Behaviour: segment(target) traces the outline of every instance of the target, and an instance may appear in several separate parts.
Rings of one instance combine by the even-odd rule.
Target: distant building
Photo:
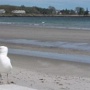
[[[27,12],[24,10],[13,10],[12,13],[19,14],[25,14]]]
[[[4,14],[6,11],[4,9],[0,9],[0,14]]]
[[[62,12],[60,10],[56,10],[56,14],[61,15],[62,15]]]

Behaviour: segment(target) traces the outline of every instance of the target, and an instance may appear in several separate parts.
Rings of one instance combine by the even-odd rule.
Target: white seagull
[[[8,48],[5,46],[0,46],[0,76],[2,79],[1,73],[7,73],[7,83],[9,83],[8,78],[8,73],[11,71],[12,67],[9,57],[7,56],[8,52]]]

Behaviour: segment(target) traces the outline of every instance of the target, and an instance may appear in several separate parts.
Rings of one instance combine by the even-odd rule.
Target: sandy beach
[[[17,25],[0,25],[0,38],[21,38],[35,40],[39,40],[46,41],[44,40],[50,41],[48,40],[55,41],[59,41],[57,40],[64,41],[69,41],[76,42],[74,41],[80,42],[78,41],[83,42],[90,42],[89,40],[90,38],[90,31],[88,30],[71,30],[63,29],[65,30],[61,29],[45,28],[41,27],[43,28],[36,27],[32,27],[25,25],[27,26],[21,25],[23,26]]]
[[[13,66],[13,70],[10,72],[9,77],[10,82],[14,81],[14,84],[18,85],[25,86],[39,90],[89,90],[90,88],[90,64],[86,63],[74,62],[59,60],[50,59],[46,58],[37,57],[21,55],[16,55],[8,53],[10,54],[8,55],[10,58]],[[0,39],[28,39],[32,40],[49,41],[62,41],[71,42],[90,43],[90,31],[88,30],[68,30],[70,29],[64,30],[52,28],[45,28],[25,26],[15,25],[0,25]],[[32,45],[16,44],[5,42],[0,42],[0,45],[4,45],[8,47],[10,50],[10,48],[15,49],[29,50],[38,51],[49,52],[67,54],[89,55],[88,56],[90,55],[90,52],[81,50],[68,49],[62,48],[55,48],[43,47]],[[5,84],[6,82],[6,76],[7,75],[3,74],[3,80]]]

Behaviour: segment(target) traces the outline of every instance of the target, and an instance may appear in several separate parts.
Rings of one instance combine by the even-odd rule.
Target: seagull
[[[11,71],[12,67],[10,59],[7,55],[8,53],[8,48],[5,46],[0,46],[0,77],[2,78],[1,72],[2,73],[6,73],[7,75],[7,83],[9,83],[8,78],[8,73]]]

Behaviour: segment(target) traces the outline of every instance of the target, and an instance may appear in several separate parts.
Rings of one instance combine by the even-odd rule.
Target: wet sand
[[[9,54],[10,59],[11,57],[12,66],[13,64],[13,69],[9,76],[10,81],[13,81],[15,84],[30,87],[35,88],[39,90],[86,90],[84,89],[89,90],[90,88],[90,64],[80,63],[65,61],[61,61],[49,59],[43,58],[18,55]],[[77,42],[86,42],[84,43],[90,42],[90,31],[86,30],[62,30],[58,29],[40,28],[26,26],[22,26],[22,27],[18,25],[19,26],[11,25],[0,25],[0,38],[5,39],[15,39],[13,38],[22,39],[38,40],[43,41],[58,41]],[[33,50],[47,52],[52,52],[69,54],[88,55],[90,55],[90,52],[78,50],[58,48],[53,48],[41,47],[29,45],[16,44],[0,42],[0,45],[5,45],[9,47],[9,48],[13,48],[27,50]],[[5,75],[4,74],[3,78],[4,84],[6,79]]]
[[[90,31],[88,30],[70,30],[64,29],[66,30],[61,29],[43,28],[26,26],[14,25],[0,25],[0,38],[19,38],[28,39],[35,40],[50,41],[60,41],[58,40],[63,41],[79,42],[90,42]]]

